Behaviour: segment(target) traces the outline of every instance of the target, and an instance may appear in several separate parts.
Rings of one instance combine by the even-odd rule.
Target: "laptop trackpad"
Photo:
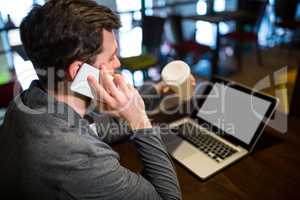
[[[199,150],[187,142],[182,139],[181,137],[173,135],[166,135],[162,138],[165,143],[170,154],[176,158],[182,160],[187,158],[191,156],[196,153],[199,153]]]

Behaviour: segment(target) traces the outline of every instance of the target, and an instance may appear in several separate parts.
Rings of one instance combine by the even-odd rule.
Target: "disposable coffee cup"
[[[193,94],[193,89],[192,82],[191,73],[189,65],[182,61],[178,60],[171,62],[164,67],[161,74],[163,80],[171,89],[172,90],[178,94],[179,100],[184,101],[190,100],[192,98]]]

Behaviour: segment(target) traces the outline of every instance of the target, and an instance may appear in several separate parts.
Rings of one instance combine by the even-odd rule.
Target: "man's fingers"
[[[110,93],[111,96],[118,98],[120,98],[120,92],[117,88],[113,81],[113,77],[109,75],[106,71],[107,70],[103,70],[101,71],[101,75],[100,79],[104,80],[102,81],[101,81],[105,90]]]
[[[88,76],[88,78],[87,79],[92,91],[94,96],[96,99],[97,100],[106,103],[110,105],[113,105],[115,101],[105,90],[98,82],[93,76]]]
[[[119,88],[120,89],[128,96],[130,92],[130,89],[127,84],[122,75],[116,74],[114,77],[114,82]]]

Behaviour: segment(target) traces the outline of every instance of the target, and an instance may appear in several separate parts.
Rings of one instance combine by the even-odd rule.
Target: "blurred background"
[[[281,101],[279,110],[285,113],[296,109],[298,103],[292,103],[298,98],[298,94],[294,91],[299,63],[299,49],[300,1],[296,0],[96,0],[100,4],[108,6],[118,13],[122,23],[122,27],[117,33],[119,45],[119,55],[123,66],[121,72],[129,81],[137,87],[142,86],[145,81],[159,81],[161,70],[165,64],[172,60],[179,59],[186,61],[190,66],[193,73],[200,82],[216,75],[240,82],[253,88],[261,80],[269,76],[271,81],[267,88],[258,88],[270,94],[279,96]],[[22,19],[32,7],[33,4],[44,4],[46,0],[1,0],[0,11],[0,120],[9,102],[17,92],[27,89],[31,81],[38,78],[30,61],[28,61],[19,36],[19,26]],[[279,87],[282,94],[275,93]]]

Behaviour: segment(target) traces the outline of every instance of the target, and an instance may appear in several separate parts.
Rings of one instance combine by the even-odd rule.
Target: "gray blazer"
[[[130,200],[181,199],[181,192],[172,162],[161,140],[160,134],[162,130],[158,127],[133,131],[127,128],[126,123],[122,120],[105,115],[90,115],[96,123],[93,129],[89,120],[81,117],[69,106],[55,100],[39,87],[38,82],[33,82],[29,89],[25,91],[11,102],[6,114],[0,135],[0,199],[47,199],[51,200],[58,199],[93,199],[114,200],[123,199]],[[119,161],[119,155],[108,145],[121,139],[131,140],[138,152],[143,168],[141,172],[137,174],[122,166]]]

